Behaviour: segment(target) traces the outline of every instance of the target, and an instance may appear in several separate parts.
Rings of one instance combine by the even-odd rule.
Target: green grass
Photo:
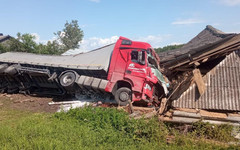
[[[222,138],[218,138],[220,134],[228,134],[229,127],[216,129],[216,131],[220,130],[223,132],[218,134],[214,132],[208,133],[207,128],[205,124],[198,123],[194,125],[193,131],[185,135],[184,135],[171,124],[159,123],[157,119],[145,120],[141,119],[139,120],[129,119],[128,114],[113,108],[99,108],[86,107],[88,108],[70,110],[68,113],[42,114],[33,114],[21,112],[21,115],[17,115],[18,112],[9,110],[9,115],[0,111],[0,115],[4,114],[6,117],[0,121],[0,149],[4,149],[8,150],[15,149],[44,149],[48,150],[55,149],[141,149],[211,149],[238,149],[238,146],[224,144],[220,141],[229,141],[233,140],[230,136],[225,136]],[[206,128],[205,132],[200,132],[202,128]],[[14,116],[19,116],[7,119],[7,117]],[[169,137],[173,137],[169,142]],[[213,134],[215,136],[208,136]]]

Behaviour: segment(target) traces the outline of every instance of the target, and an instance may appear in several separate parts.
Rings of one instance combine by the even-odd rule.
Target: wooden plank
[[[199,110],[187,108],[174,108],[177,110],[187,112],[194,113],[198,113],[199,111]],[[174,109],[174,111],[175,111],[175,110]]]
[[[129,104],[130,113],[133,113],[134,111],[132,103],[130,100],[128,100]]]
[[[207,56],[212,53],[215,52],[222,51],[223,49],[223,51],[227,49],[231,49],[239,45],[240,35],[238,35],[234,37],[229,40],[224,42],[220,44],[216,47],[215,48],[208,51],[199,55],[198,57],[202,57]]]
[[[134,111],[150,111],[148,112],[152,111],[155,111],[155,108],[141,107],[133,106]]]
[[[224,121],[218,120],[205,119],[199,118],[191,118],[185,117],[173,116],[172,118],[166,117],[161,118],[163,121],[177,123],[191,124],[198,121],[207,122],[211,124],[226,124],[236,126],[240,126],[240,124],[235,122]]]
[[[194,58],[196,59],[188,64],[190,65],[192,64],[196,61],[201,61],[203,59],[208,58],[215,55],[226,52],[231,52],[239,49],[239,48],[235,46],[235,47],[232,48],[220,49],[216,51],[215,51],[212,53],[205,56]]]
[[[185,68],[177,68],[174,70],[179,71],[189,71],[193,70],[193,68],[189,68],[183,67]],[[192,66],[187,66],[190,67]]]
[[[163,114],[166,107],[167,102],[167,98],[162,98],[160,107],[158,111],[158,112],[161,116]]]
[[[201,115],[198,113],[193,113],[181,111],[174,111],[173,114],[173,116],[179,116],[191,118],[201,118]]]
[[[196,61],[197,62],[194,62],[195,67],[196,66],[199,66],[200,64],[200,63]]]
[[[211,118],[224,118],[222,119],[227,118],[227,114],[225,113],[211,112],[203,110],[200,110],[200,112],[201,116]]]
[[[200,96],[202,96],[206,90],[206,87],[202,77],[201,73],[199,69],[195,69],[193,70],[194,80],[195,82],[198,88],[198,89]]]

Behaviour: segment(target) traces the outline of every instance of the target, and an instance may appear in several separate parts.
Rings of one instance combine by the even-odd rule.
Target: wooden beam
[[[196,61],[197,62],[194,62],[195,67],[196,66],[199,66],[200,64],[200,63]]]
[[[173,70],[177,71],[190,71],[194,69],[192,68],[177,68]]]
[[[206,89],[206,87],[202,77],[201,73],[199,69],[195,69],[193,70],[194,80],[195,82],[198,88],[198,90],[201,97],[204,93]]]
[[[167,105],[166,106],[168,99],[166,98],[162,98],[160,107],[158,111],[158,112],[161,116],[164,112]]]

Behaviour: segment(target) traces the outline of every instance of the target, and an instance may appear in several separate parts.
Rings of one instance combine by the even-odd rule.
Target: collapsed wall
[[[172,106],[178,108],[202,109],[224,111],[240,111],[240,57],[237,51],[230,54],[222,61],[215,67],[204,76],[203,79],[206,86],[206,91],[201,95],[199,94],[197,86],[195,83],[188,88],[179,98],[173,101]]]
[[[239,66],[239,55],[238,55],[240,47],[240,34],[228,34],[218,30],[208,25],[206,28],[190,41],[181,48],[164,52],[159,54],[161,60],[161,65],[164,69],[165,73],[171,82],[171,90],[169,98],[171,107],[193,109],[199,109],[229,111],[240,111],[239,101],[240,97],[239,84],[240,79]],[[216,71],[214,75],[212,73],[212,69]]]

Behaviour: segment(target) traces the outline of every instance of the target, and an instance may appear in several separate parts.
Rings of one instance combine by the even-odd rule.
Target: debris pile
[[[128,106],[118,108],[123,109],[130,113],[130,117],[137,119],[142,118],[140,117],[149,118],[158,115],[160,120],[165,121],[183,123],[192,123],[198,121],[208,122],[216,124],[223,124],[240,125],[240,46],[240,34],[227,34],[208,25],[207,27],[189,42],[179,49],[167,51],[159,54],[161,62],[160,64],[163,69],[163,73],[167,76],[170,82],[170,92],[167,97],[162,99],[160,107],[156,108],[137,107],[132,105],[130,102]],[[111,107],[111,104],[98,104],[97,102],[81,101],[75,101],[70,104],[61,103],[64,111],[71,109],[69,108],[82,107],[88,105],[107,107]],[[60,104],[58,103],[50,103],[50,105],[55,104]],[[112,105],[117,106],[117,103]]]
[[[240,125],[240,46],[240,34],[227,34],[208,25],[207,27],[189,42],[182,47],[178,49],[165,52],[159,54],[161,61],[161,65],[164,71],[171,83],[171,88],[168,100],[168,110],[171,109],[171,112],[168,111],[165,115],[164,120],[182,123],[191,123],[200,120],[217,124],[222,123],[229,123],[235,125]],[[212,115],[208,116],[205,116],[204,112]]]

